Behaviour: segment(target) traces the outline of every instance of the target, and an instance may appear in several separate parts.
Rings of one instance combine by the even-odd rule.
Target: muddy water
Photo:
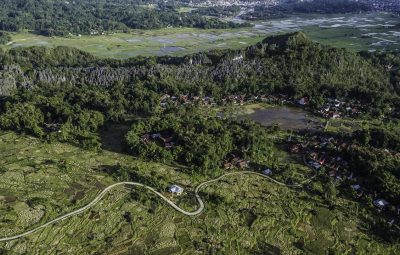
[[[281,128],[287,130],[318,129],[322,124],[315,118],[309,115],[305,111],[299,108],[283,106],[281,107],[274,107],[266,108],[254,109],[254,112],[245,116],[241,116],[240,119],[245,119],[247,118],[266,126],[277,125]]]

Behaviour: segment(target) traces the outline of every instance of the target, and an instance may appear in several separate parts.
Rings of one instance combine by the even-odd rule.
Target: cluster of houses
[[[212,97],[208,96],[200,97],[202,96],[181,95],[175,96],[177,95],[164,94],[160,99],[160,107],[165,108],[169,105],[175,105],[173,106],[183,105],[200,104],[206,106],[212,106],[223,105],[221,106],[230,105],[243,105],[251,103],[261,103],[259,102],[274,104],[294,104],[295,100],[289,98],[288,96],[280,94],[270,94],[256,95],[234,94],[228,95],[218,100]]]
[[[250,8],[258,6],[273,6],[277,5],[282,2],[280,1],[282,0],[254,0],[250,1],[236,0],[211,0],[201,1],[191,0],[187,2],[180,0],[180,2],[182,2],[186,4],[189,4],[189,6],[198,8],[199,7],[222,7],[235,6],[239,6],[245,8]]]
[[[319,108],[318,114],[325,118],[330,118],[335,119],[343,117],[355,117],[359,115],[363,112],[365,111],[364,107],[359,101],[355,101],[347,102],[336,99],[328,99],[324,106],[320,109]]]
[[[322,107],[315,112],[325,118],[330,118],[335,119],[343,117],[354,117],[360,114],[365,111],[365,106],[359,101],[346,101],[332,98],[328,98],[326,103]],[[305,106],[309,105],[310,101],[308,97],[301,97],[296,103],[301,106]]]
[[[150,142],[157,141],[162,143],[165,148],[169,149],[173,148],[174,144],[173,140],[173,136],[167,137],[165,137],[159,133],[155,133],[151,134],[148,133],[141,136],[141,142],[145,144],[149,144]]]
[[[303,156],[306,164],[316,170],[320,170],[322,168],[326,169],[328,176],[341,180],[346,172],[345,170],[348,169],[348,162],[339,156],[330,154],[326,152],[328,147],[329,147],[339,152],[347,149],[349,145],[344,141],[339,140],[332,137],[327,137],[319,135],[315,135],[307,139],[307,141],[303,143],[293,143],[290,147],[291,153],[301,153]]]
[[[218,105],[223,106],[229,106],[227,105],[240,106],[252,103],[264,103],[280,105],[288,104],[289,105],[297,105],[305,107],[309,105],[310,101],[308,97],[304,97],[296,99],[283,94],[267,94],[257,95],[235,94],[231,94],[218,99],[208,96],[200,97],[202,96],[181,95],[177,96],[168,94],[164,94],[161,98],[160,107],[165,108],[169,105],[175,105],[173,106],[184,105],[198,104],[209,107]],[[329,98],[321,109],[316,110],[317,114],[325,118],[330,118],[335,119],[343,117],[354,117],[359,115],[366,110],[364,105],[359,101],[344,101],[342,100]]]
[[[306,164],[314,170],[319,171],[323,168],[326,169],[326,173],[337,181],[347,181],[352,184],[348,187],[351,189],[360,197],[368,194],[368,190],[361,185],[357,177],[350,171],[348,162],[339,156],[340,151],[348,150],[349,146],[346,142],[332,137],[318,136],[313,136],[308,138],[305,143],[293,142],[289,148],[291,153],[298,153],[302,154]],[[377,198],[373,200],[373,204],[380,212],[391,204],[383,198]],[[327,147],[329,146],[337,151],[336,155],[327,153]],[[400,206],[397,209],[397,213],[400,217]],[[372,194],[376,197],[377,197],[377,194]]]
[[[198,96],[182,95],[177,96],[168,94],[164,94],[160,99],[160,106],[165,109],[168,105],[172,105],[176,106],[180,105],[184,105],[201,104],[207,106],[215,106],[217,105],[214,99],[214,98],[208,96],[202,97]]]
[[[224,162],[223,166],[225,170],[230,170],[235,168],[244,169],[249,168],[250,161],[243,159],[233,154],[230,154],[224,161]]]

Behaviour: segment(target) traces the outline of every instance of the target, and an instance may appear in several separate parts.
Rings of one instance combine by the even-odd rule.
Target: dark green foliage
[[[0,117],[0,127],[3,129],[7,129],[19,131],[25,131],[34,135],[41,136],[45,133],[43,131],[41,128],[44,122],[44,117],[42,112],[35,105],[24,103],[16,103],[14,104],[6,103],[4,113]]]
[[[231,154],[234,154],[239,157],[254,160],[260,160],[265,152],[271,149],[273,144],[271,140],[268,136],[268,132],[262,127],[256,124],[243,122],[241,124],[231,120],[224,120],[216,118],[205,118],[199,114],[186,113],[181,116],[174,114],[169,114],[144,120],[137,121],[133,126],[126,136],[126,142],[132,153],[147,159],[169,162],[176,161],[186,165],[205,170],[209,170],[221,167],[225,158]],[[154,134],[160,134],[163,138],[150,138]],[[166,147],[166,143],[173,143],[172,148]],[[146,141],[144,139],[145,135],[151,135]]]
[[[358,175],[365,178],[366,186],[372,191],[377,192],[395,204],[400,198],[400,158],[394,154],[400,150],[400,143],[398,130],[390,130],[386,128],[372,128],[367,130],[358,131],[353,134],[357,145],[352,146],[348,151],[346,155],[350,163],[350,169]],[[391,153],[385,149],[395,150]]]
[[[6,44],[11,41],[11,37],[8,33],[2,32],[0,30],[0,45],[2,44]]]
[[[3,0],[0,12],[0,30],[11,31],[17,31],[26,29],[31,30],[46,36],[67,36],[71,33],[80,34],[89,34],[96,35],[111,31],[125,31],[129,28],[138,29],[150,29],[161,28],[169,26],[179,27],[216,28],[222,28],[239,27],[244,25],[237,24],[230,22],[225,22],[212,18],[206,18],[197,14],[192,14],[180,13],[170,6],[160,4],[154,9],[141,6],[142,1],[135,0],[129,1],[121,1],[115,0],[106,2],[94,0],[67,1],[51,0]]]
[[[123,61],[98,59],[86,53],[63,47],[52,49],[41,48],[15,49],[5,53],[0,53],[0,64],[11,67],[0,72],[6,77],[16,77],[14,83],[9,79],[5,81],[3,90],[7,87],[33,85],[40,82],[49,83],[59,83],[65,80],[75,85],[91,84],[109,88],[116,83],[132,92],[131,97],[126,99],[142,111],[152,112],[157,104],[157,96],[161,93],[204,95],[210,95],[218,99],[232,93],[252,94],[281,93],[296,97],[309,96],[316,108],[327,97],[343,97],[361,99],[371,111],[377,108],[377,112],[390,106],[395,107],[397,101],[397,83],[383,65],[377,62],[342,49],[331,48],[312,42],[302,33],[291,34],[269,37],[262,42],[242,50],[226,50],[195,54],[183,57],[155,57],[147,58],[139,57]],[[24,73],[18,71],[15,66],[20,67]],[[242,60],[233,60],[241,56]]]
[[[353,13],[371,11],[373,9],[364,3],[348,0],[314,0],[312,1],[289,1],[285,3],[271,7],[269,6],[258,6],[254,11],[244,15],[244,19],[260,19],[281,18],[289,16],[294,14],[311,13],[327,14],[342,13]]]
[[[360,143],[364,145],[369,145],[378,148],[387,148],[393,150],[400,151],[400,129],[396,129],[378,128],[368,128],[370,129],[365,129],[354,132],[353,137]]]
[[[199,8],[193,11],[192,12],[192,13],[196,13],[202,15],[220,17],[225,17],[234,16],[240,13],[241,9],[239,6],[219,6],[215,7],[207,7]]]
[[[167,185],[168,180],[164,177],[158,178],[161,176],[156,176],[151,174],[144,176],[141,172],[137,167],[133,167],[123,166],[119,164],[115,166],[105,166],[105,171],[112,176],[117,180],[121,182],[136,182],[155,188],[159,190],[163,190]],[[132,193],[132,198],[141,198],[136,193]]]
[[[183,57],[170,57],[134,58],[123,61],[117,60],[98,59],[89,54],[71,48],[59,47],[53,49],[38,47],[15,49],[5,52],[0,52],[0,78],[2,86],[0,91],[12,91],[0,100],[2,128],[28,132],[43,137],[46,124],[56,124],[59,128],[59,133],[48,136],[49,141],[56,139],[81,143],[86,147],[99,147],[98,141],[95,137],[99,127],[106,121],[123,121],[128,116],[145,116],[160,114],[160,95],[167,93],[176,95],[189,94],[193,96],[213,96],[218,103],[226,96],[232,93],[250,94],[282,93],[295,97],[309,96],[312,102],[311,107],[319,107],[326,97],[338,97],[355,98],[364,102],[369,110],[378,112],[387,107],[399,107],[398,96],[395,89],[395,84],[391,83],[390,74],[378,60],[371,61],[367,56],[360,56],[342,49],[335,49],[312,42],[301,32],[271,37],[256,45],[240,50],[227,50],[196,54]],[[190,155],[186,155],[185,161],[211,168],[216,166],[212,157],[196,157],[197,162],[193,162]],[[167,161],[172,160],[177,156],[154,147],[151,155]],[[184,143],[194,147],[202,141],[212,143],[216,141],[199,135]],[[205,150],[204,154],[220,154],[213,146],[198,148]],[[254,133],[248,142],[256,144],[258,133]],[[254,151],[247,156],[255,158],[260,156]],[[227,140],[221,140],[220,148],[225,147]],[[29,112],[34,118],[26,118],[25,112]],[[244,59],[233,60],[239,56]]]
[[[376,52],[372,53],[366,52],[360,53],[366,58],[371,59],[373,63],[380,65],[388,71],[391,75],[391,81],[397,93],[400,93],[400,53],[398,52]]]

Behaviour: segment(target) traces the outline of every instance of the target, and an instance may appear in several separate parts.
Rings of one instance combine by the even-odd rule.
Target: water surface
[[[300,108],[283,106],[278,106],[276,107],[262,108],[258,109],[254,109],[253,113],[243,116],[239,117],[239,119],[243,119],[248,118],[265,126],[277,125],[281,128],[287,130],[291,130],[314,129],[319,128],[322,124],[314,117],[310,116],[307,112]]]

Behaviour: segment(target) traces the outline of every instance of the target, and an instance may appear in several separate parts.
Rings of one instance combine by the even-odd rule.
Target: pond
[[[281,128],[287,130],[317,129],[321,127],[322,123],[316,118],[309,115],[307,112],[300,108],[284,106],[275,106],[277,107],[259,108],[253,109],[251,114],[243,115],[238,118],[240,119],[250,119],[261,124],[265,126],[277,125]]]

